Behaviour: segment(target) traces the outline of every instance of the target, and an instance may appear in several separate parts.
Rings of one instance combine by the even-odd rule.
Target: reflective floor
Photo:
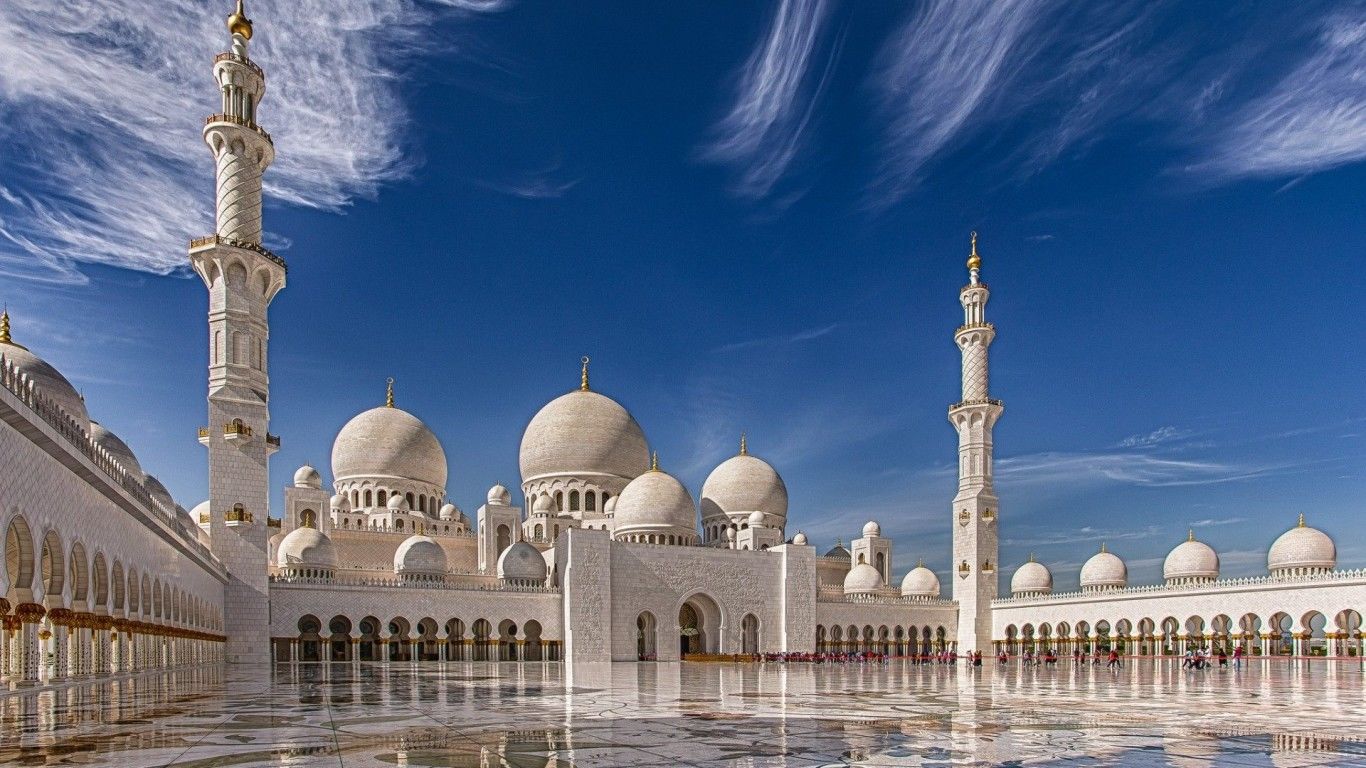
[[[1183,671],[1171,662],[1145,661],[1115,673],[1096,667],[1044,669],[913,666],[898,662],[864,665],[619,664],[594,668],[507,664],[303,665],[253,673],[232,668],[151,675],[117,682],[73,684],[56,691],[9,693],[0,698],[0,765],[229,766],[554,766],[920,766],[1056,764],[1075,766],[1366,766],[1366,714],[1363,710],[1363,674],[1355,662],[1294,668],[1283,662],[1258,662],[1244,671]]]

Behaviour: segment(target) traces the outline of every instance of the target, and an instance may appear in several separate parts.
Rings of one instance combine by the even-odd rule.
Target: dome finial
[[[748,456],[747,445],[747,435],[743,431],[740,437],[740,442],[739,455],[744,456]]]
[[[6,306],[2,312],[0,312],[0,343],[9,344],[13,344],[10,333],[10,317]]]
[[[919,568],[924,567],[924,562],[923,557],[918,557],[917,563],[917,567]]]
[[[393,386],[395,381],[393,377],[389,377],[386,381],[387,388],[386,389],[386,407],[393,408],[394,407],[394,393]]]
[[[253,29],[251,20],[245,16],[244,0],[237,0],[235,11],[227,17],[227,27],[230,34],[239,35],[245,39],[250,40],[252,36]]]
[[[650,471],[656,472],[660,471],[659,466],[658,455],[658,451],[653,451],[651,458],[651,464]]]
[[[1300,512],[1298,518],[1298,527],[1302,528],[1306,526],[1305,520],[1305,516],[1303,512]],[[7,322],[3,329],[6,331],[8,330]],[[0,339],[1,340],[7,340],[8,337],[6,332],[4,339]]]
[[[580,391],[590,391],[589,380],[589,371],[588,367],[590,362],[590,357],[585,355],[581,359],[582,368],[581,371],[581,380]]]
[[[1032,563],[1035,562],[1035,555],[1032,551],[1029,555],[1029,559],[1028,561]]]
[[[1188,528],[1188,537],[1187,542],[1195,542],[1194,532],[1193,534],[1193,528]]]
[[[1100,547],[1100,553],[1106,553],[1107,551],[1106,543],[1102,540]]]
[[[975,271],[981,268],[981,259],[977,251],[977,231],[972,231],[970,240],[971,246],[970,255],[966,263],[967,267],[970,271]]]

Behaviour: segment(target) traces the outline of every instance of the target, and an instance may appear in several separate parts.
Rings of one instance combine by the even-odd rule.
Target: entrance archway
[[[696,594],[684,601],[679,610],[678,618],[680,655],[718,653],[724,652],[721,643],[721,613],[716,601],[703,594]]]
[[[654,661],[657,657],[657,623],[653,613],[645,611],[638,616],[636,624],[637,634],[637,655],[639,661]]]
[[[752,614],[746,614],[742,621],[742,653],[752,655],[759,654],[759,622],[756,616]]]

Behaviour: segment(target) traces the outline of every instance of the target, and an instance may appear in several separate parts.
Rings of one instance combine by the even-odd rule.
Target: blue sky
[[[277,487],[305,460],[327,469],[332,435],[354,413],[382,402],[385,377],[396,377],[398,403],[431,424],[448,452],[453,500],[471,513],[494,481],[516,486],[519,434],[539,405],[577,384],[579,356],[592,355],[594,387],[630,407],[668,468],[697,492],[708,469],[734,452],[740,430],[784,475],[791,493],[791,530],[805,529],[822,549],[875,517],[895,540],[898,571],[919,557],[946,571],[956,441],[943,409],[958,397],[957,304],[969,231],[978,230],[995,325],[992,390],[1008,407],[995,433],[1006,574],[1035,551],[1065,588],[1102,539],[1129,561],[1135,582],[1158,579],[1161,558],[1191,527],[1223,554],[1225,575],[1263,573],[1265,546],[1301,512],[1337,538],[1342,566],[1366,566],[1360,514],[1366,441],[1361,321],[1366,125],[1366,4],[1035,2],[697,4],[252,0],[253,55],[269,74],[260,120],[276,139],[278,159],[268,176],[267,242],[290,262],[289,285],[272,307],[273,428],[286,442],[273,464]],[[0,4],[0,297],[12,309],[15,338],[56,364],[85,392],[92,413],[126,439],[187,508],[204,497],[205,462],[193,432],[204,420],[204,291],[186,267],[185,241],[212,228],[212,167],[197,130],[216,102],[209,59],[225,46],[224,1],[163,0],[154,14],[135,1]]]

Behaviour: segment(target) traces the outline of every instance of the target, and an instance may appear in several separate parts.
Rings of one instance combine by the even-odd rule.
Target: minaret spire
[[[992,430],[1003,411],[1002,403],[989,397],[988,349],[995,336],[994,326],[985,320],[985,309],[990,293],[980,278],[982,260],[977,247],[977,232],[970,236],[970,253],[966,263],[970,282],[960,290],[960,301],[964,314],[963,324],[955,331],[954,339],[961,352],[961,400],[949,407],[948,418],[958,432],[959,485],[952,507],[954,560],[960,563],[951,591],[959,606],[957,650],[961,652],[991,650],[991,603],[998,595],[997,575],[992,564],[999,561],[998,529],[999,511],[993,484],[993,451]]]
[[[10,331],[10,316],[6,307],[0,315],[0,343],[7,344],[13,344]]]
[[[582,368],[581,371],[581,376],[580,391],[590,391],[589,380],[589,369],[590,357],[585,355],[581,359]]]
[[[389,377],[386,381],[386,407],[391,408],[395,407],[394,402],[394,377]]]
[[[740,439],[739,455],[744,456],[748,456],[747,443],[747,437],[746,433],[742,432]]]

